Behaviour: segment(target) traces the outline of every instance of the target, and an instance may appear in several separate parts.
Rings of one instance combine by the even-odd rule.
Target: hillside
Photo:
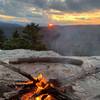
[[[77,25],[76,26],[72,25],[74,26],[58,26],[52,29],[49,29],[45,28],[41,31],[43,31],[44,34],[45,32],[44,38],[46,42],[45,42],[49,48],[50,49],[55,50],[55,51],[60,53],[64,55],[80,55],[78,56],[84,55],[88,56],[95,55],[100,55],[100,45],[99,47],[100,41],[100,25],[85,25],[81,26]]]
[[[18,24],[9,23],[1,22],[0,23],[0,29],[2,29],[7,37],[11,36],[11,35],[16,29],[20,29],[22,26]]]
[[[100,55],[100,45],[99,47],[100,41],[100,25],[71,25],[67,26],[56,26],[50,29],[49,29],[46,27],[41,27],[41,33],[43,33],[44,37],[43,39],[46,44],[50,50],[53,50],[63,55],[71,56],[72,55],[76,55],[80,56],[84,55],[88,56],[95,55]],[[16,24],[6,23],[0,22],[0,28],[3,29],[7,37],[11,35],[13,31],[14,33],[15,29],[22,30],[23,26]]]

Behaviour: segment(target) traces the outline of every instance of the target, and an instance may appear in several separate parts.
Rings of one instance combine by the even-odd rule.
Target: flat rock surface
[[[17,65],[14,65],[18,68],[28,73],[29,73],[34,76],[38,76],[39,73],[42,73],[47,79],[56,78],[65,86],[69,84],[71,84],[73,87],[75,91],[75,95],[76,94],[81,97],[81,100],[100,100],[100,72],[99,74],[100,68],[100,57],[92,56],[94,57],[68,57],[71,58],[77,58],[83,60],[84,62],[82,66],[78,66],[69,64],[51,63],[33,63],[29,64],[25,63]],[[39,52],[27,50],[8,50],[2,51],[1,49],[0,54],[0,60],[7,62],[11,59],[35,56],[54,56],[59,57],[60,55],[52,51],[45,51]],[[0,92],[2,89],[2,92],[9,90],[11,89],[8,89],[4,90],[3,91],[4,87],[1,87],[7,82],[11,83],[17,80],[27,80],[26,78],[13,71],[9,69],[4,67],[5,66],[0,65]],[[85,72],[86,74],[86,76],[80,78],[80,76],[84,74]],[[76,79],[72,82],[71,81],[76,75]],[[91,74],[92,73],[94,74]],[[6,85],[5,86],[6,88]]]

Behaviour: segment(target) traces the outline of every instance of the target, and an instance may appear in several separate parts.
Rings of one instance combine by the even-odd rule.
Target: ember
[[[35,80],[33,81],[20,82],[16,82],[15,86],[18,91],[19,89],[19,92],[17,96],[14,96],[9,99],[10,100],[16,100],[17,97],[17,100],[72,100],[61,91],[59,90],[61,89],[59,89],[49,81],[46,80],[42,75],[41,73],[37,78],[32,78]]]

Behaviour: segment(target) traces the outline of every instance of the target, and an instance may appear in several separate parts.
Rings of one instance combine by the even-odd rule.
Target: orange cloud
[[[0,20],[8,21],[12,21],[23,22],[31,22],[31,20],[27,18],[21,17],[12,16],[4,15],[0,14]]]
[[[100,10],[96,10],[94,11],[79,13],[70,13],[64,12],[61,14],[57,14],[51,13],[49,16],[48,14],[49,18],[50,19],[56,22],[58,22],[64,24],[100,24]]]
[[[0,13],[0,19],[7,20],[8,20],[8,21],[13,19],[17,17],[13,16],[1,15]]]

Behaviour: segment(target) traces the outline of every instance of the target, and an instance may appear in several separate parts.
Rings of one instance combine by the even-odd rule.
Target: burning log
[[[21,58],[10,60],[9,63],[14,64],[28,63],[67,63],[75,65],[79,65],[79,66],[83,64],[83,61],[79,59],[75,59],[62,57],[30,57],[28,58]]]
[[[63,93],[62,93],[55,88],[51,87],[46,88],[48,89],[43,90],[39,93],[34,95],[36,97],[37,97],[41,95],[46,94],[51,95],[58,100],[73,100],[73,98],[69,97],[71,96],[66,95]]]
[[[15,67],[14,65],[5,63],[5,62],[0,61],[0,64],[16,72],[17,72],[22,75],[28,78],[29,80],[30,81],[22,82],[16,82],[15,87],[16,91],[11,92],[7,93],[4,94],[4,97],[8,100],[76,100],[74,99],[66,94],[66,96],[63,92],[59,91],[61,90],[56,88],[58,87],[56,87],[51,83],[44,78],[43,77],[42,75],[38,76],[40,77],[34,78],[29,74]],[[79,99],[75,99],[77,100]]]
[[[17,100],[79,100],[81,99],[74,97],[76,96],[70,95],[67,93],[66,94],[61,91],[60,90],[60,89],[54,86],[41,75],[36,78],[34,79],[37,80],[38,80],[36,84],[34,85],[35,84],[30,81],[24,82],[19,82],[15,85],[18,87],[18,91],[14,92],[6,93],[7,96],[8,94],[7,99],[10,100],[16,100],[17,97]],[[23,85],[25,86],[23,88],[22,86],[19,90],[19,86],[20,86]],[[15,94],[15,95],[12,94],[16,93]],[[26,85],[27,83],[27,87]]]

